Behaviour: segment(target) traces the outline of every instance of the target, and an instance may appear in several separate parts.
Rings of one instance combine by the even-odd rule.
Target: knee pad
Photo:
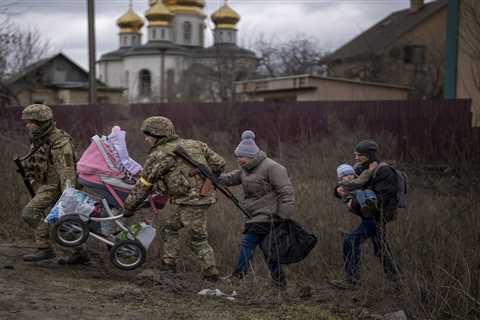
[[[183,226],[179,223],[174,223],[170,224],[166,224],[161,227],[160,228],[159,233],[160,231],[160,235],[165,242],[167,237],[167,236],[174,235],[178,234],[178,230],[180,230]]]
[[[208,235],[206,234],[202,234],[191,231],[190,232],[190,238],[192,243],[202,243],[208,240]]]
[[[41,210],[26,206],[22,211],[22,218],[29,226],[33,228],[37,228],[43,218],[43,214]]]

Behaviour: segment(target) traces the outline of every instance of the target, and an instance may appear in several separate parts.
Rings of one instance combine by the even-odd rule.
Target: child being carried
[[[349,210],[355,214],[365,218],[375,216],[378,212],[378,206],[376,194],[371,189],[363,189],[369,181],[373,171],[377,168],[377,163],[373,162],[368,169],[358,173],[355,170],[350,164],[342,164],[336,168],[337,174],[338,182],[334,192],[336,197],[340,198],[346,203]]]

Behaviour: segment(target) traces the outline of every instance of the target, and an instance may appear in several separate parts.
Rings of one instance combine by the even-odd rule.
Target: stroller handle
[[[125,215],[121,214],[120,215],[107,217],[103,218],[95,218],[91,217],[90,220],[95,221],[113,221],[117,220],[121,218]]]

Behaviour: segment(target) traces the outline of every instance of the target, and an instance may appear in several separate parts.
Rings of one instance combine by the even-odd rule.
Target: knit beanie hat
[[[338,166],[336,170],[337,170],[337,175],[338,179],[340,179],[346,176],[351,175],[355,175],[355,173],[354,169],[351,165],[347,164],[342,164]]]
[[[378,145],[375,141],[371,140],[363,140],[358,143],[355,148],[355,151],[361,154],[363,154],[367,156],[370,160],[375,160],[376,158],[376,153],[378,149]]]
[[[255,136],[254,132],[250,130],[247,130],[242,133],[241,138],[242,140],[237,147],[234,152],[234,154],[238,157],[247,157],[254,158],[260,150],[256,144],[254,140]]]

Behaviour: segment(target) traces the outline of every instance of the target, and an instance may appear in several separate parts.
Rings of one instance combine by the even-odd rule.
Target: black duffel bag
[[[317,242],[317,238],[316,236],[305,231],[302,226],[301,226],[291,219],[284,219],[282,222],[278,223],[275,227],[265,238],[260,245],[263,252],[268,263],[290,264],[299,262],[306,258],[309,253],[315,246]]]

